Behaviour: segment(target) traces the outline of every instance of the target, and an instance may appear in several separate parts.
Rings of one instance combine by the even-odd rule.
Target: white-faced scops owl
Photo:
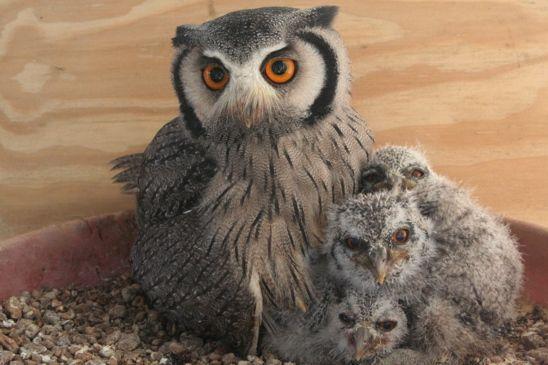
[[[173,85],[179,99],[181,114],[161,129],[143,153],[119,158],[114,167],[125,169],[115,178],[136,193],[139,236],[132,253],[134,274],[155,307],[178,322],[182,328],[204,336],[223,338],[243,352],[253,352],[256,347],[263,309],[267,306],[306,308],[312,293],[308,276],[303,263],[303,252],[322,243],[326,209],[357,189],[360,168],[366,163],[373,139],[365,123],[350,106],[350,77],[346,52],[339,35],[330,27],[337,10],[333,7],[298,9],[277,7],[237,11],[199,25],[178,26],[173,42],[176,51],[172,69]]]

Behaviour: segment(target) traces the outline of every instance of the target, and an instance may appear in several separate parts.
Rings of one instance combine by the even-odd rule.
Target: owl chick
[[[401,299],[412,320],[409,336],[415,361],[407,363],[425,364],[435,362],[438,357],[446,354],[460,361],[470,353],[488,348],[495,334],[503,314],[498,312],[502,304],[498,296],[512,301],[513,294],[509,295],[507,281],[487,282],[480,272],[490,270],[491,280],[497,270],[503,272],[508,268],[482,268],[490,262],[500,265],[497,257],[490,257],[493,251],[478,248],[475,252],[468,247],[462,250],[451,246],[440,237],[434,239],[438,233],[430,219],[421,213],[415,195],[409,192],[379,191],[368,194],[361,194],[332,209],[328,226],[328,242],[326,246],[331,257],[330,270],[341,281],[345,281],[354,287],[378,298],[391,297]],[[401,352],[397,351],[381,362],[388,364],[406,363],[400,356]],[[514,307],[512,303],[505,306],[510,310]],[[411,356],[406,350],[404,358]],[[500,252],[494,251],[496,255],[504,255]],[[464,243],[453,244],[464,247]]]
[[[384,191],[368,194],[360,194],[350,198],[340,205],[333,207],[329,217],[325,252],[331,256],[330,271],[333,276],[349,283],[356,288],[375,295],[384,295],[390,293],[408,301],[419,301],[422,290],[426,284],[428,266],[437,253],[436,243],[431,239],[432,224],[430,220],[422,215],[413,197],[409,195],[402,195]]]
[[[336,6],[301,9],[275,7],[236,11],[199,25],[178,26],[173,42],[176,52],[172,67],[173,84],[179,100],[181,114],[162,128],[143,153],[118,159],[114,166],[124,169],[115,179],[137,194],[137,216],[140,233],[132,252],[134,274],[157,309],[174,317],[187,330],[202,335],[222,337],[243,352],[253,353],[257,343],[263,308],[270,306],[305,309],[312,294],[309,278],[303,263],[303,252],[323,242],[323,226],[328,207],[356,190],[360,167],[367,162],[372,139],[367,126],[350,106],[348,61],[342,41],[330,25],[337,12]]]
[[[409,189],[420,207],[421,212],[433,221],[432,237],[438,248],[438,256],[429,263],[429,286],[434,290],[441,293],[457,302],[462,312],[478,315],[485,321],[495,324],[500,324],[513,317],[514,307],[522,285],[523,265],[517,242],[511,235],[507,226],[502,220],[477,204],[471,197],[466,190],[434,172],[423,155],[417,150],[404,147],[390,146],[381,149],[376,152],[362,174],[362,187],[365,192],[391,189],[395,192]]]
[[[294,311],[283,314],[276,330],[270,332],[264,339],[264,350],[275,353],[278,357],[303,364],[314,365],[328,365],[356,363],[369,364],[383,358],[404,341],[407,334],[407,320],[405,314],[396,301],[390,298],[376,298],[352,289],[347,291],[341,299],[334,293],[338,290],[332,287],[324,288],[320,296],[321,300],[306,313]]]

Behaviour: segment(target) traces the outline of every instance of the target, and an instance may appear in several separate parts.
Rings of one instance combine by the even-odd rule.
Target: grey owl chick
[[[373,139],[365,123],[350,106],[348,61],[342,41],[330,25],[338,9],[331,7],[301,9],[275,7],[237,11],[199,25],[178,26],[173,42],[176,51],[172,70],[173,84],[179,100],[181,115],[164,126],[143,153],[117,159],[115,167],[124,169],[115,179],[137,194],[137,216],[140,232],[132,253],[134,274],[157,309],[169,315],[185,329],[203,336],[221,337],[243,352],[255,352],[264,306],[305,308],[312,294],[309,278],[303,263],[303,253],[322,242],[326,211],[330,206],[356,190],[360,166],[366,163]]]
[[[475,290],[474,279],[475,271],[469,274],[470,266],[463,264],[459,257],[448,255],[442,244],[434,239],[434,226],[430,218],[423,216],[418,206],[414,194],[391,191],[379,191],[368,194],[360,194],[333,208],[328,225],[328,241],[326,247],[331,256],[330,269],[332,274],[354,287],[378,298],[390,297],[402,300],[411,319],[410,344],[404,351],[396,351],[380,363],[387,364],[411,363],[424,364],[435,362],[439,356],[446,354],[459,361],[471,353],[489,348],[485,344],[495,337],[497,326],[490,322],[485,321],[483,308],[478,308],[477,296],[470,296],[470,290]],[[465,257],[470,263],[474,263],[473,257]],[[454,271],[450,265],[460,268]],[[414,360],[410,360],[411,353]]]
[[[413,196],[382,191],[370,194],[359,194],[332,208],[329,216],[325,249],[326,254],[330,255],[330,273],[341,281],[346,281],[353,287],[373,295],[394,295],[409,302],[415,302],[421,300],[422,289],[426,286],[427,267],[437,253],[436,243],[431,239],[432,224],[430,219],[422,215]]]
[[[362,187],[367,193],[383,189],[403,190],[408,189],[417,201],[423,214],[429,217],[433,222],[432,238],[437,242],[438,255],[429,265],[430,269],[429,286],[458,302],[461,310],[467,313],[473,313],[489,323],[500,324],[513,317],[515,303],[522,286],[523,265],[517,242],[511,235],[507,226],[500,218],[478,205],[466,190],[434,172],[423,155],[418,150],[404,147],[390,146],[377,150],[362,175]]]
[[[280,314],[276,329],[268,333],[263,340],[263,350],[274,353],[280,358],[306,365],[342,365],[351,363],[369,364],[377,361],[388,355],[391,351],[404,341],[408,331],[406,315],[395,300],[388,298],[376,298],[353,289],[346,290],[343,295],[333,283],[324,282],[317,286],[319,293],[319,301],[314,304],[307,313],[296,311],[286,311]]]

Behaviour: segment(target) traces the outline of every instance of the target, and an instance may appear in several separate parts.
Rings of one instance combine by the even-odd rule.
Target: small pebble
[[[55,312],[50,310],[46,310],[43,315],[42,317],[44,322],[51,325],[55,325],[59,323],[61,319],[60,320],[60,316]]]
[[[117,329],[111,333],[106,337],[105,342],[107,345],[111,345],[117,343],[120,339],[121,335],[121,331]]]
[[[230,353],[226,354],[222,357],[222,364],[227,365],[232,364],[236,364],[238,360],[235,355],[236,354]]]
[[[140,340],[138,336],[132,333],[133,334],[127,334],[125,333],[121,335],[120,339],[117,344],[118,348],[124,351],[131,351],[138,347],[140,342]]]
[[[30,322],[26,327],[24,332],[27,337],[31,339],[32,339],[37,335],[40,330],[40,327],[34,323]]]
[[[22,304],[17,297],[12,296],[5,301],[3,306],[4,308],[8,313],[10,317],[14,320],[21,318],[22,314],[22,309],[23,305]]]
[[[110,346],[103,346],[99,351],[100,356],[104,357],[105,358],[110,358],[114,356],[115,354],[115,353],[114,349]]]
[[[123,305],[116,305],[109,310],[109,314],[113,319],[122,318],[126,315],[126,307]]]
[[[17,350],[18,346],[16,341],[0,332],[0,346],[9,351],[14,352]]]
[[[543,337],[533,332],[527,332],[521,335],[521,341],[526,349],[529,350],[541,347],[545,344]]]
[[[7,364],[13,359],[15,355],[13,352],[7,351],[1,351],[0,349],[0,364]]]

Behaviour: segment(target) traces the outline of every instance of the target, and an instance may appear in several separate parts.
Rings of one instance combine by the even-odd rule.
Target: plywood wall
[[[117,186],[111,185],[108,161],[119,155],[141,150],[159,127],[177,113],[177,102],[170,85],[169,68],[172,54],[170,40],[176,26],[183,23],[197,23],[239,8],[273,5],[313,6],[319,1],[91,1],[87,0],[25,1],[0,1],[0,239],[63,220],[131,208],[133,199],[120,194]],[[548,1],[404,1],[330,1],[341,6],[341,13],[335,25],[348,45],[353,68],[353,104],[369,122],[377,136],[378,144],[421,144],[438,170],[474,189],[481,202],[506,215],[548,226]]]

